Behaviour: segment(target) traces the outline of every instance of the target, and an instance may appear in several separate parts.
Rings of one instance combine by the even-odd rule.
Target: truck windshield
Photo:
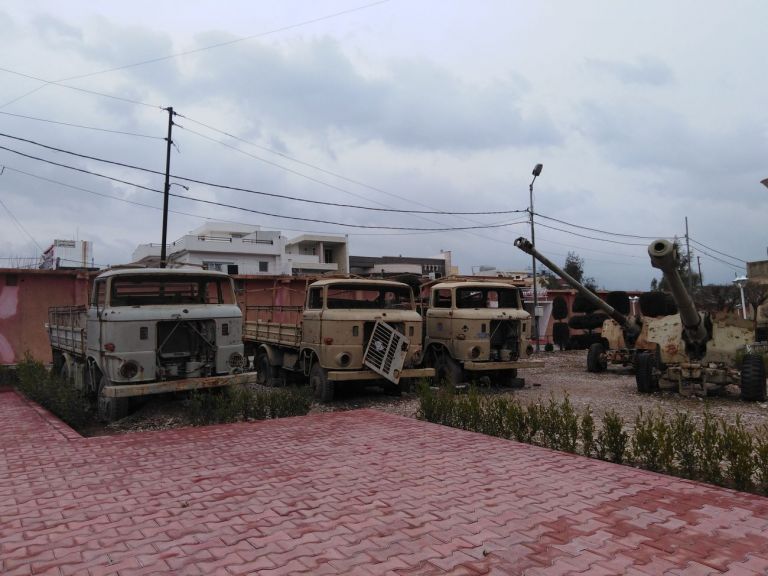
[[[112,278],[110,296],[110,305],[117,307],[121,306],[218,304],[235,304],[235,299],[231,284],[228,278],[205,276],[181,275],[158,275],[142,274],[134,275],[117,276]]]
[[[410,288],[406,286],[382,286],[360,285],[343,285],[333,285],[328,287],[327,300],[327,309],[399,309],[412,310],[413,306]]]
[[[518,308],[518,302],[519,302],[517,289],[513,287],[507,288],[468,288],[458,288],[456,291],[456,306],[461,309],[474,308]]]

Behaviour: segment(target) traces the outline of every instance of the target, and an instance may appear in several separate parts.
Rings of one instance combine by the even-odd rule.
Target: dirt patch
[[[753,429],[768,422],[768,403],[743,402],[739,399],[737,390],[730,390],[724,397],[688,398],[666,391],[643,395],[637,392],[634,374],[628,368],[612,367],[600,374],[586,373],[586,351],[567,351],[536,354],[534,359],[543,361],[545,367],[520,371],[525,381],[525,388],[513,390],[493,387],[480,389],[482,393],[512,395],[523,403],[548,402],[550,398],[562,399],[566,393],[576,409],[581,413],[589,406],[598,420],[608,409],[617,412],[630,427],[641,407],[646,412],[658,410],[670,415],[680,411],[688,412],[698,420],[707,408],[712,414],[733,423],[738,415],[747,427]],[[84,435],[106,435],[145,430],[159,430],[191,425],[184,412],[183,398],[176,396],[155,397],[128,417],[109,425],[95,425],[84,431]],[[314,404],[310,413],[342,411],[367,408],[408,417],[417,417],[419,402],[416,393],[406,393],[401,396],[389,396],[378,386],[359,387],[349,384],[338,390],[335,401],[329,404]]]

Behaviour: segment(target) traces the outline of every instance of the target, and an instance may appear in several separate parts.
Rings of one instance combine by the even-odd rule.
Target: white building
[[[289,240],[278,231],[266,231],[257,226],[211,222],[201,226],[166,247],[168,266],[192,265],[239,275],[321,274],[328,272],[347,273],[349,268],[346,236],[331,235],[302,235]],[[155,264],[159,261],[161,249],[160,244],[142,244],[133,252],[133,262]]]
[[[39,264],[40,269],[62,269],[93,268],[93,263],[92,242],[81,240],[62,240],[56,239],[53,243],[42,255]]]

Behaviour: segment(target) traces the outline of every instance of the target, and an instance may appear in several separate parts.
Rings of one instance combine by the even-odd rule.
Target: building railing
[[[205,242],[213,242],[232,243],[235,239],[244,242],[242,243],[259,244],[267,244],[271,245],[274,244],[274,240],[262,239],[236,238],[224,236],[198,235],[197,240]]]

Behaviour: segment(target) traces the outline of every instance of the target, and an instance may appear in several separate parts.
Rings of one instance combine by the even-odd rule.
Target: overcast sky
[[[531,260],[512,245],[516,236],[531,236],[527,216],[531,171],[537,162],[545,166],[534,186],[537,248],[560,265],[571,250],[585,259],[585,273],[607,289],[646,289],[654,276],[646,249],[653,237],[684,237],[687,216],[695,264],[699,260],[705,283],[726,283],[744,272],[743,261],[766,259],[768,191],[759,181],[768,176],[768,69],[765,65],[768,4],[762,0],[646,2],[589,1],[336,1],[114,2],[26,0],[0,2],[0,133],[76,153],[163,172],[168,105],[179,113],[173,135],[171,174],[267,193],[378,208],[456,212],[524,211],[516,213],[465,216],[417,215],[316,205],[187,183],[189,190],[172,185],[172,193],[245,208],[251,212],[172,197],[168,236],[173,241],[210,218],[258,225],[294,236],[306,231],[347,234],[352,255],[432,256],[449,249],[463,274],[482,264],[522,271]],[[0,257],[36,256],[57,237],[92,240],[97,264],[128,262],[137,244],[161,241],[162,195],[131,184],[161,191],[163,176],[60,152],[1,136],[0,147],[122,180],[128,185],[0,149]],[[335,222],[328,224],[268,216],[253,212]],[[435,232],[429,229],[501,225],[507,226]],[[90,130],[41,120],[127,133]]]

